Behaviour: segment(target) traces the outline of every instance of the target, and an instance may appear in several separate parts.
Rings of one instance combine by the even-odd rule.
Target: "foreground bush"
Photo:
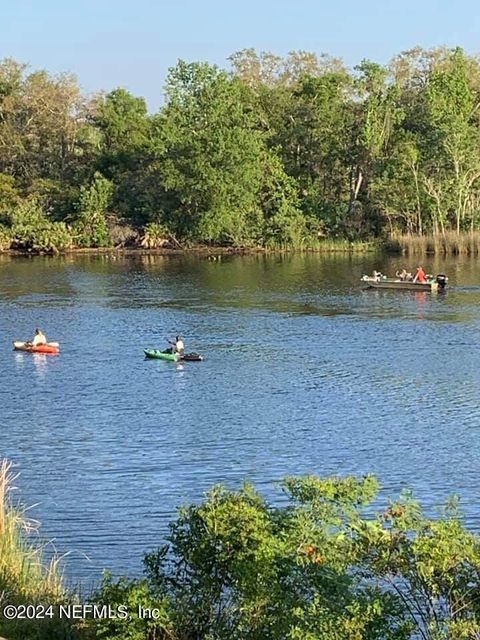
[[[452,501],[437,519],[428,518],[408,493],[384,509],[373,508],[378,502],[378,483],[372,475],[364,478],[288,478],[282,483],[287,498],[282,506],[272,506],[248,484],[236,492],[218,486],[210,491],[203,503],[182,508],[170,528],[166,544],[146,555],[144,579],[114,579],[107,574],[94,600],[97,605],[109,607],[114,612],[124,608],[129,615],[86,621],[77,627],[55,619],[40,623],[25,622],[17,626],[0,618],[0,633],[12,640],[64,640],[68,638],[118,640],[477,640],[480,636],[480,537],[466,530]],[[24,517],[8,500],[8,491],[13,480],[8,464],[2,464],[0,476],[0,603],[56,603],[68,601],[55,561],[45,569],[40,548],[26,542]]]
[[[167,544],[145,558],[146,580],[130,582],[106,580],[99,601],[134,599],[160,610],[157,622],[137,620],[107,623],[98,637],[143,639],[170,638],[182,639],[323,640],[402,640],[418,638],[433,640],[466,640],[480,637],[480,538],[466,531],[454,509],[435,520],[426,519],[417,503],[407,495],[380,512],[374,514],[371,504],[377,498],[378,484],[374,478],[288,478],[283,485],[289,503],[279,508],[269,504],[249,485],[237,492],[215,487],[203,503],[182,509],[171,529]]]

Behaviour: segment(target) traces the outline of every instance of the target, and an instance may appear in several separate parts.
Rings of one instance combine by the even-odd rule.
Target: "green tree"
[[[244,96],[247,89],[238,80],[229,78],[226,73],[206,64],[188,64],[181,62],[171,71],[167,83],[167,104],[158,119],[160,159],[159,170],[163,186],[173,205],[163,220],[174,232],[198,241],[231,243],[237,245],[254,243],[263,217],[258,207],[258,196],[262,182],[262,159],[265,149],[262,133],[256,127],[256,114],[250,111]]]
[[[295,178],[301,198],[302,209],[307,216],[317,218],[327,233],[336,233],[344,231],[338,228],[338,211],[347,209],[349,197],[349,176],[348,155],[349,133],[352,123],[352,111],[346,99],[351,83],[347,74],[327,73],[319,77],[303,76],[293,92],[293,98],[284,115],[284,125],[283,130],[277,140],[281,147],[283,160],[287,173]]]
[[[364,60],[355,68],[357,72],[356,85],[358,97],[355,105],[356,117],[352,129],[350,199],[347,216],[357,216],[359,227],[366,224],[366,231],[380,232],[375,227],[378,223],[370,209],[370,221],[365,216],[369,214],[370,198],[370,187],[379,163],[387,152],[388,145],[395,128],[403,120],[403,114],[398,102],[398,92],[396,87],[388,82],[388,69],[368,60]]]
[[[10,59],[0,62],[0,171],[15,178],[17,188],[22,190],[24,195],[41,196],[47,210],[56,218],[63,218],[70,213],[85,175],[87,166],[92,162],[94,146],[91,142],[91,130],[86,121],[86,101],[81,94],[75,77],[65,74],[53,76],[44,71],[27,72],[28,67]]]
[[[148,114],[146,102],[143,98],[136,97],[124,89],[119,88],[114,90],[105,96],[98,97],[91,107],[91,121],[100,135],[100,152],[97,163],[98,170],[113,183],[112,206],[121,217],[137,223],[147,223],[154,213],[158,199],[158,182],[152,179],[154,157],[151,152],[153,124],[152,118]]]
[[[104,177],[101,173],[97,172],[94,176],[93,180],[90,186],[81,188],[77,217],[73,227],[73,231],[75,242],[78,246],[95,247],[101,247],[108,246],[109,242],[108,226],[105,213],[106,214],[112,195],[113,187],[112,183]]]
[[[134,151],[148,145],[150,126],[145,99],[136,97],[124,89],[119,88],[110,92],[104,97],[98,97],[95,106],[95,111],[93,115],[93,121],[102,134],[103,139],[102,146],[105,154],[111,152],[114,157],[123,153],[125,159],[129,150]]]
[[[466,224],[474,228],[478,205],[480,201],[480,140],[479,131],[472,118],[480,103],[479,99],[473,93],[469,85],[467,58],[462,49],[456,49],[451,54],[444,67],[434,70],[430,76],[426,94],[429,130],[427,138],[431,148],[425,170],[425,189],[435,204],[434,229],[444,232],[449,216],[458,234]]]

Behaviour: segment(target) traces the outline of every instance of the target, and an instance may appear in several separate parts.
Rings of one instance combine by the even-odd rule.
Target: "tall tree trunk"
[[[418,176],[418,172],[414,162],[411,167],[414,178],[415,186],[416,198],[417,220],[417,231],[419,235],[423,235],[423,226],[421,206],[420,199],[420,194]]]
[[[363,180],[363,174],[361,168],[358,168],[358,172],[354,184],[353,183],[353,178],[352,181],[351,187],[350,200],[348,210],[349,215],[352,212],[353,206],[357,199]]]

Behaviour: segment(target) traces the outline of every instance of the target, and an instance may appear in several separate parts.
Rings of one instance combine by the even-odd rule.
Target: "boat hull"
[[[368,288],[377,289],[392,289],[410,291],[416,291],[437,292],[441,289],[437,282],[420,283],[414,282],[409,282],[386,278],[377,280],[364,278],[362,281]]]
[[[16,341],[12,344],[14,344],[14,350],[32,353],[37,353],[44,354],[55,355],[59,354],[59,347],[58,343],[49,343],[42,345],[33,346],[32,344],[27,342]]]
[[[432,293],[439,291],[443,291],[447,285],[448,279],[444,273],[440,273],[434,278],[430,276],[427,282],[416,282],[413,280],[402,280],[399,278],[387,278],[381,274],[370,276],[363,276],[360,281],[370,289],[397,289],[401,291],[428,291]]]
[[[187,361],[191,362],[196,361],[202,361],[203,357],[196,353],[191,353],[182,355],[176,354],[171,353],[153,349],[145,349],[144,351],[146,358],[156,359],[160,359],[168,361]]]
[[[179,360],[179,356],[176,354],[168,353],[155,349],[144,349],[144,351],[146,358],[155,359],[160,359],[168,361],[175,361],[175,362]]]

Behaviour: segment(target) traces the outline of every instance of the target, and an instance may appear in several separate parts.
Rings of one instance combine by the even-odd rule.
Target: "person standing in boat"
[[[425,271],[424,271],[422,266],[417,266],[417,271],[415,277],[413,281],[415,282],[422,283],[426,283],[427,279]]]
[[[168,341],[172,346],[171,352],[173,353],[177,353],[180,355],[184,355],[185,347],[183,340],[181,336],[177,336],[176,335],[174,343],[173,341]]]
[[[35,330],[35,334],[34,338],[31,343],[34,347],[47,344],[47,338],[39,328],[38,328],[36,329]]]

